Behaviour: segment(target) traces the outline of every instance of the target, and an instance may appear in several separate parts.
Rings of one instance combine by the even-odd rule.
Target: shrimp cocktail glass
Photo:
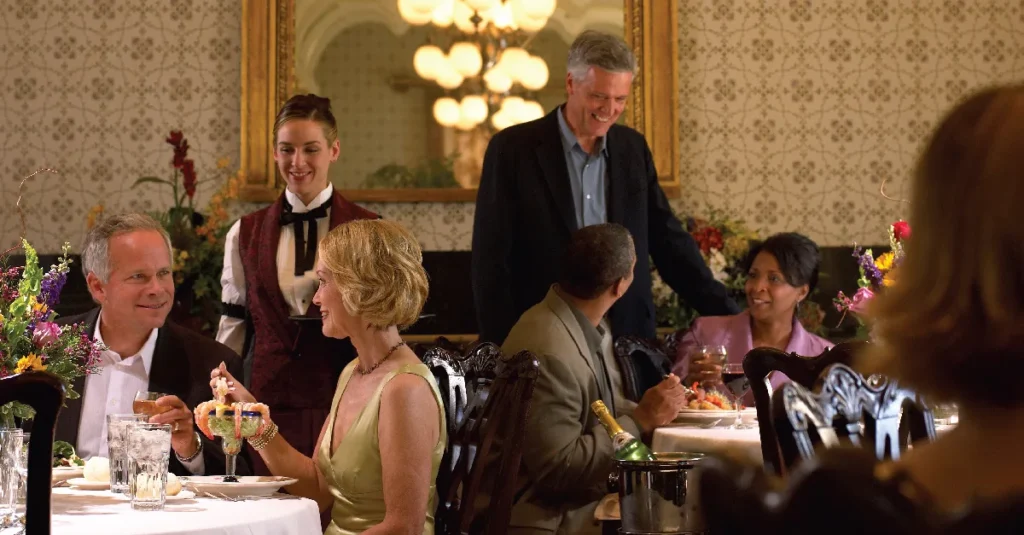
[[[201,431],[211,440],[216,436],[221,438],[223,452],[225,453],[226,471],[224,482],[238,482],[235,472],[237,456],[241,451],[245,439],[262,433],[266,424],[270,422],[268,409],[265,404],[240,402],[226,403],[228,388],[225,378],[219,378],[214,389],[215,399],[201,403],[195,409],[194,413],[196,422]]]

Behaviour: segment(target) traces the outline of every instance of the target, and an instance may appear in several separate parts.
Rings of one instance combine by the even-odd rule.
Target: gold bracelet
[[[276,423],[271,422],[271,423],[261,435],[247,438],[250,444],[257,451],[264,449],[271,442],[278,432],[278,427]]]

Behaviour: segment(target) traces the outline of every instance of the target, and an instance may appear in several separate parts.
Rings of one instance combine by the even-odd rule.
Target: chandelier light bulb
[[[474,122],[470,120],[463,115],[456,124],[456,128],[462,131],[469,131],[475,128],[479,123]]]
[[[472,9],[478,11],[485,11],[492,8],[498,0],[461,0],[464,2]]]
[[[433,106],[433,115],[436,121],[441,125],[447,127],[455,126],[459,122],[461,112],[459,103],[454,99],[450,97],[443,97],[436,100]]]
[[[544,115],[544,111],[543,107],[540,103],[530,100],[532,101],[526,101],[518,107],[520,122],[526,122],[542,118]]]
[[[549,71],[547,66],[543,59],[537,56],[530,56],[523,62],[520,74],[519,80],[523,87],[531,91],[537,91],[543,89],[547,84],[549,77]]]
[[[488,70],[483,76],[484,82],[488,90],[494,93],[506,93],[512,88],[513,81],[505,71],[495,66]]]
[[[544,27],[547,23],[549,16],[533,16],[525,7],[526,0],[508,0],[508,7],[517,26],[523,31],[531,33],[538,31]]]
[[[420,46],[414,54],[413,61],[414,70],[419,77],[429,80],[436,80],[446,60],[444,54],[438,46],[428,44]]]
[[[454,2],[453,21],[456,27],[464,33],[471,34],[475,33],[477,30],[471,19],[475,13],[473,9],[463,2],[458,0]],[[481,23],[481,28],[485,27],[488,20],[485,15],[486,12],[481,12],[480,16],[484,19]]]
[[[413,0],[398,0],[398,13],[404,21],[415,26],[422,26],[428,23],[433,16],[431,10],[425,11],[421,11],[412,7]]]
[[[525,50],[519,47],[510,47],[501,52],[499,59],[498,66],[504,71],[515,81],[520,80],[520,75],[522,71],[527,65],[524,65],[530,56]]]
[[[490,20],[498,29],[505,30],[514,30],[518,29],[514,15],[511,6],[508,2],[501,2],[496,4],[488,11],[479,13],[486,20]]]
[[[524,105],[525,101],[522,97],[514,96],[504,97],[500,106],[499,111],[505,114],[514,123],[519,115],[519,108]]]
[[[486,100],[481,95],[468,95],[463,97],[460,106],[460,116],[466,120],[471,121],[475,124],[480,124],[488,117],[489,109]]]
[[[510,118],[510,115],[506,112],[500,110],[491,117],[491,123],[496,130],[502,130],[514,124]]]
[[[454,22],[455,4],[456,0],[441,0],[441,1],[437,8],[433,11],[431,20],[434,25],[441,28],[447,28]]]
[[[405,0],[411,9],[421,13],[431,14],[438,6],[441,0]]]
[[[460,86],[464,82],[464,77],[452,67],[449,61],[446,59],[441,64],[436,80],[438,84],[444,89],[453,90]]]
[[[483,60],[479,49],[477,45],[473,43],[462,41],[452,45],[448,55],[448,60],[457,72],[465,77],[471,77],[479,74],[483,64]]]

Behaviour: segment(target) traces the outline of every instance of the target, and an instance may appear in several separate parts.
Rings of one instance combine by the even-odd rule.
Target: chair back
[[[614,344],[615,357],[621,373],[624,394],[627,399],[638,403],[645,392],[650,388],[661,382],[664,376],[671,372],[672,361],[659,342],[634,336],[628,335],[617,338]]]
[[[772,389],[769,381],[771,372],[783,373],[793,382],[807,388],[812,388],[826,368],[833,364],[851,364],[856,353],[865,346],[866,342],[846,342],[827,349],[818,356],[803,356],[765,347],[752,349],[743,359],[743,370],[750,383],[755,401],[755,407],[758,419],[762,453],[765,469],[778,474],[782,474],[782,465],[777,444],[776,431],[772,423]]]
[[[522,351],[513,355],[501,355],[495,366],[493,383],[479,377],[478,389],[471,397],[456,431],[449,437],[450,448],[458,453],[453,459],[453,470],[445,493],[440,495],[439,511],[435,519],[435,531],[440,534],[452,535],[469,533],[472,525],[473,532],[494,535],[504,534],[508,528],[522,453],[527,417],[539,369],[539,361],[530,351]],[[482,525],[473,524],[476,505],[480,498],[485,468],[488,472],[486,480],[494,484],[490,493]]]
[[[25,531],[26,535],[46,535],[50,533],[52,458],[52,447],[58,412],[64,404],[65,390],[60,379],[55,375],[45,372],[27,372],[0,379],[0,406],[16,400],[32,407],[36,411],[29,443],[26,522]]]
[[[834,364],[826,370],[814,391],[792,382],[784,384],[773,396],[771,421],[776,432],[783,471],[791,470],[799,461],[813,458],[818,447],[830,448],[843,444],[862,446],[870,450],[875,459],[898,459],[912,441],[935,439],[935,431],[931,413],[922,399],[915,393],[899,386],[896,381],[883,379],[873,383],[844,364]]]

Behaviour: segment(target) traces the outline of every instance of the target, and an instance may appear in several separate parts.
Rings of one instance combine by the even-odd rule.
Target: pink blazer
[[[678,341],[673,372],[684,380],[688,372],[690,355],[702,344],[725,345],[727,353],[727,362],[740,364],[745,356],[753,347],[751,328],[751,320],[748,310],[732,316],[710,316],[697,318],[686,333]],[[815,356],[834,345],[830,342],[805,330],[796,318],[794,318],[792,335],[786,349],[786,353],[795,353],[802,356]],[[770,380],[773,390],[789,379],[781,373],[773,373]],[[748,392],[743,401],[745,405],[752,407],[754,402],[752,393]]]

